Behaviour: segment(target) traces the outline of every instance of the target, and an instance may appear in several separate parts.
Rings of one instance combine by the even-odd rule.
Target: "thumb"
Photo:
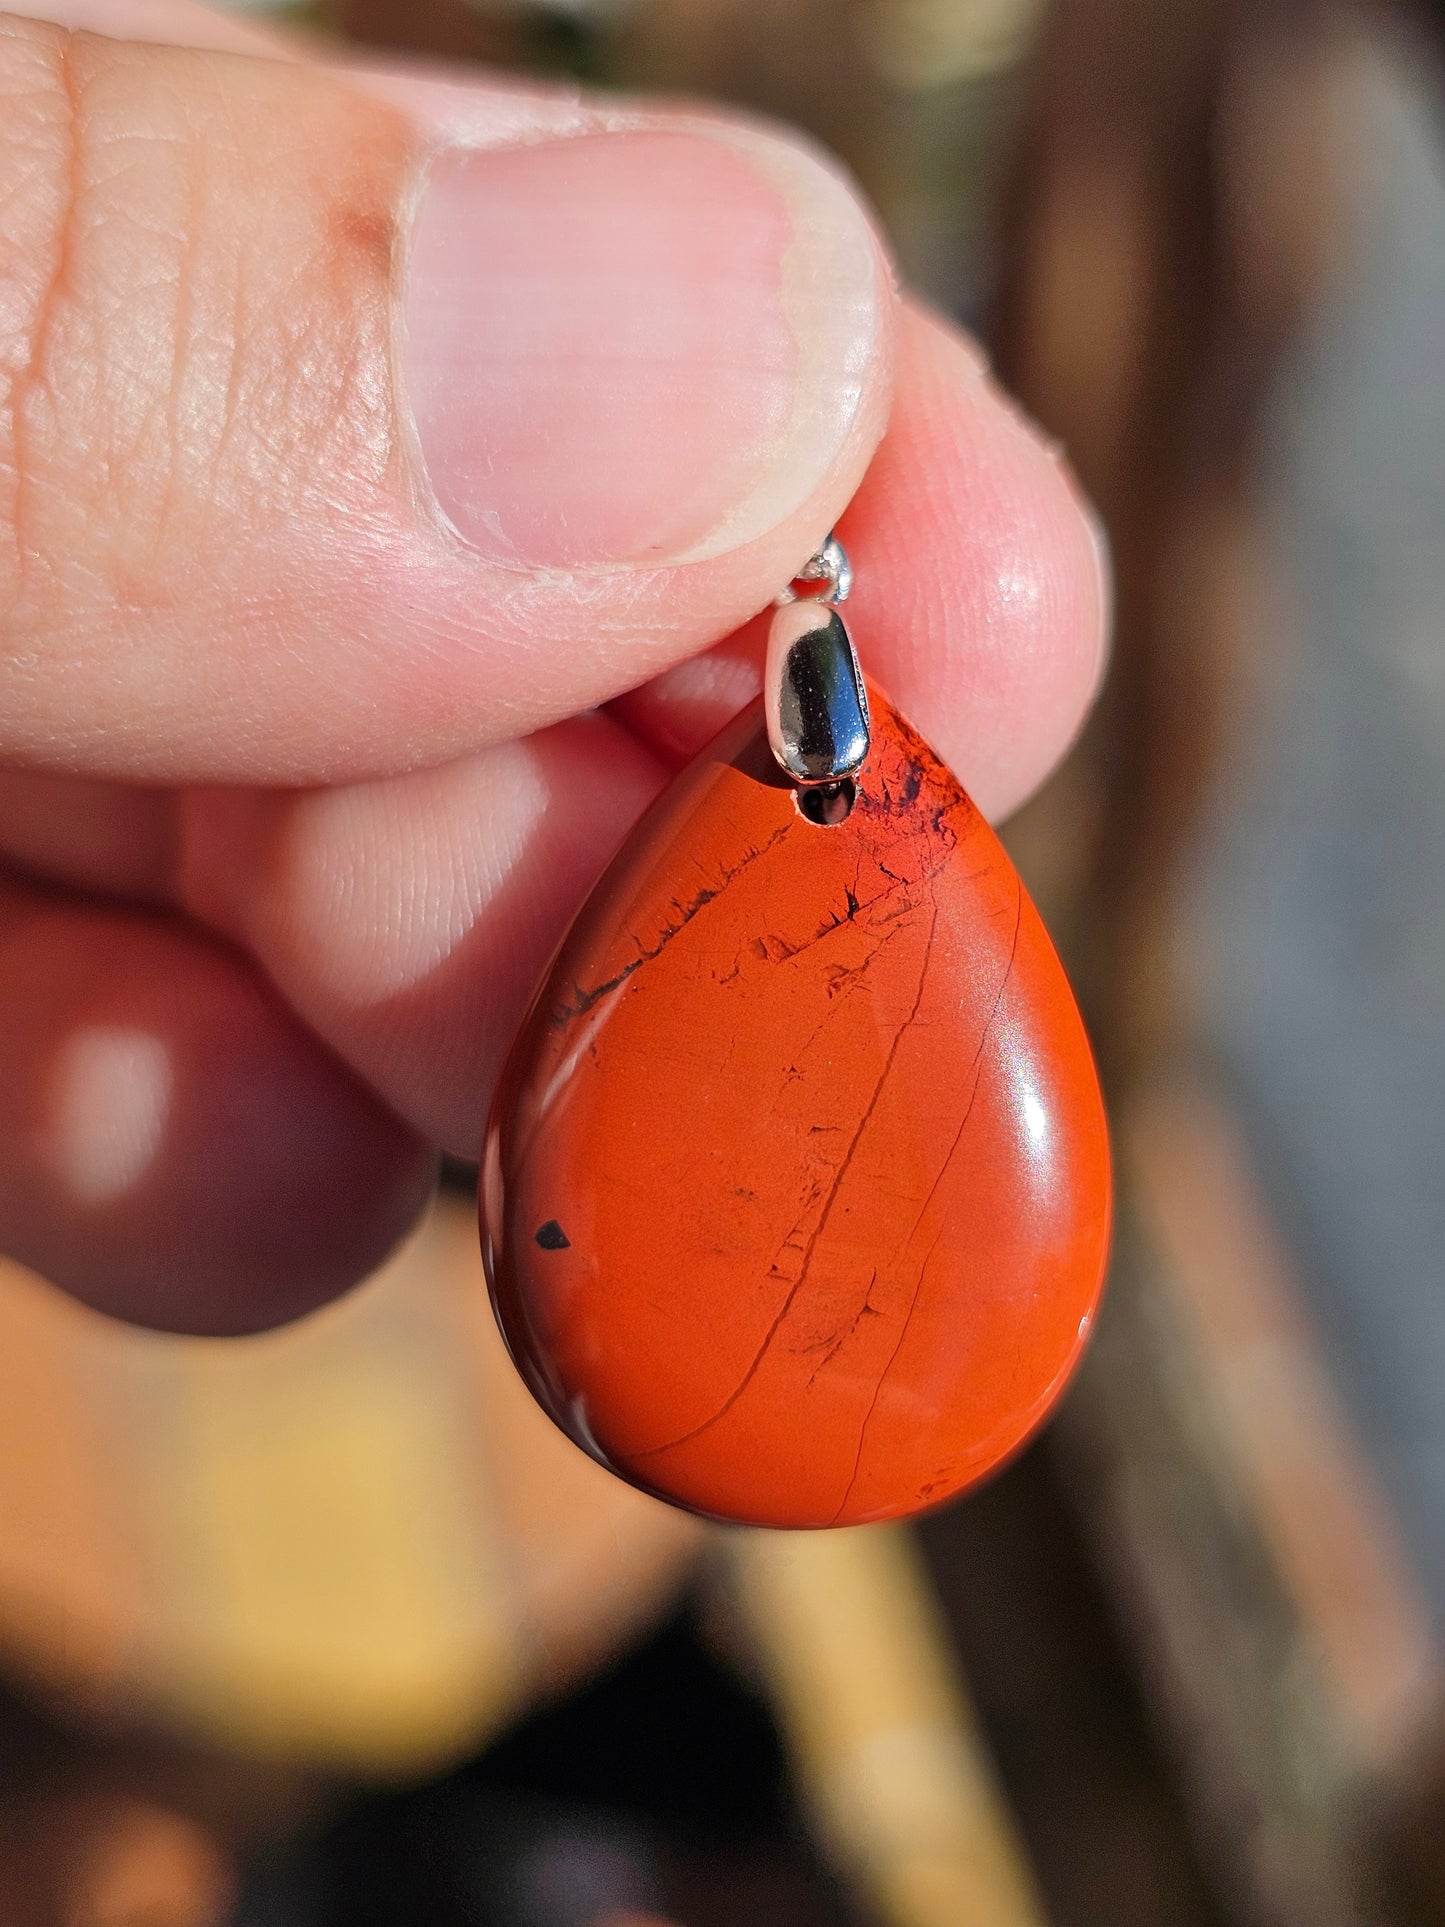
[[[0,16],[0,678],[0,758],[36,767],[164,782],[312,782],[434,761],[603,700],[724,634],[769,598],[843,508],[881,432],[886,411],[893,298],[881,252],[850,189],[802,146],[723,117],[580,104],[497,88],[439,88],[433,117],[425,82],[377,90],[290,61],[114,41],[27,18]]]

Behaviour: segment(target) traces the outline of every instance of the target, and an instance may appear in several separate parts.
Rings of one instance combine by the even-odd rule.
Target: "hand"
[[[895,293],[885,257],[848,185],[806,146],[726,115],[419,76],[323,72],[172,0],[34,0],[65,23],[0,19],[0,1246],[92,1303],[142,1323],[233,1332],[290,1318],[365,1275],[422,1207],[438,1148],[476,1155],[496,1071],[533,982],[572,910],[666,775],[756,689],[756,626],[746,627],[837,518],[860,571],[850,612],[870,670],[994,814],[1036,787],[1073,736],[1102,668],[1105,597],[1098,544],[1058,461],[991,386],[975,348]]]

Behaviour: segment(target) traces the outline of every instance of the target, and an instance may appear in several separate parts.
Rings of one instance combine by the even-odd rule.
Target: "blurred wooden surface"
[[[748,1633],[792,1753],[802,1789],[829,1855],[889,1927],[1043,1927],[1044,1912],[982,1738],[947,1650],[946,1633],[911,1535],[894,1527],[862,1531],[731,1535],[728,1546],[734,1585]]]
[[[0,1271],[0,1654],[53,1722],[1,1707],[0,1918],[10,1927],[146,1921],[148,1927],[220,1927],[243,1848],[294,1828],[348,1784],[433,1773],[611,1659],[675,1601],[708,1546],[730,1575],[744,1664],[761,1669],[825,1846],[865,1912],[895,1927],[1041,1927],[1042,1916],[906,1534],[771,1535],[716,1532],[627,1488],[576,1450],[539,1412],[506,1358],[488,1306],[470,1200],[445,1193],[423,1227],[377,1278],[327,1313],[249,1341],[189,1341],[130,1330],[86,1312],[14,1266]]]
[[[1124,1200],[1109,1319],[1061,1421],[1057,1447],[1069,1489],[1113,1586],[1160,1716],[1170,1731],[1209,1863],[1242,1918],[1337,1927],[1383,1918],[1379,1843],[1371,1831],[1440,1694],[1441,1668],[1426,1609],[1382,1493],[1333,1386],[1294,1267],[1276,1231],[1229,1111],[1203,1077],[1180,1074],[1143,1093],[1120,1120]]]
[[[1420,1578],[1316,1326],[1313,1282],[1290,1252],[1241,1119],[1198,1047],[1199,1018],[1182,952],[1182,890],[1261,663],[1242,676],[1240,650],[1264,628],[1247,617],[1267,602],[1258,521],[1264,407],[1295,335],[1356,251],[1353,184],[1360,168],[1359,15],[1311,0],[1154,8],[1139,0],[1055,0],[1035,57],[1004,224],[994,343],[1002,375],[1067,447],[1112,534],[1117,572],[1117,656],[1103,705],[1074,764],[1013,830],[1016,844],[1054,884],[1053,905],[1104,1052],[1119,1139],[1121,1220],[1115,1276],[1095,1347],[1061,1421],[1052,1452],[1132,1639],[1220,1890],[1241,1919],[1317,1926],[1437,1917],[1388,1875],[1404,1815],[1432,1798],[1437,1833],[1442,1672]]]
[[[563,1439],[535,1407],[508,1361],[489,1312],[470,1203],[445,1195],[422,1228],[376,1279],[338,1305],[296,1327],[243,1342],[176,1339],[129,1330],[87,1312],[14,1267],[0,1269],[0,1634],[11,1667],[79,1710],[151,1718],[208,1743],[333,1770],[416,1771],[477,1742],[539,1693],[557,1691],[665,1608],[687,1578],[703,1529],[615,1481]]]

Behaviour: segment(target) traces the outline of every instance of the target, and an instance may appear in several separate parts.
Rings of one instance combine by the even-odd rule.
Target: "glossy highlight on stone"
[[[832,1526],[902,1516],[939,1503],[999,1465],[1045,1417],[1081,1352],[1102,1285],[1110,1210],[1108,1135],[1088,1043],[1060,962],[1011,862],[958,783],[871,685],[872,749],[847,820],[827,827],[807,820],[768,750],[760,704],[743,713],[673,783],[629,838],[566,937],[518,1037],[494,1107],[483,1167],[483,1242],[496,1312],[514,1360],[542,1406],[578,1444],[630,1482],[705,1515],[781,1527]]]

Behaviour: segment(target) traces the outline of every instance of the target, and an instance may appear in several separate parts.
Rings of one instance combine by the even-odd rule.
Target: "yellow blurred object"
[[[859,0],[857,11],[858,31],[872,65],[884,81],[906,92],[919,92],[987,79],[1016,62],[1038,27],[1043,0]]]
[[[905,1528],[873,1527],[840,1532],[738,1535],[733,1554],[741,1602],[802,1787],[830,1856],[891,1927],[1042,1927],[1044,1916],[948,1649],[912,1539]]]
[[[445,1197],[402,1251],[365,1288],[298,1326],[250,1340],[204,1341],[134,1331],[88,1313],[17,1267],[0,1265],[0,1643],[13,1670],[104,1710],[154,1716],[221,1746],[363,1772],[417,1771],[481,1740],[508,1716],[610,1651],[676,1595],[702,1528],[622,1485],[576,1450],[539,1412],[513,1372],[490,1318],[470,1207]]]

